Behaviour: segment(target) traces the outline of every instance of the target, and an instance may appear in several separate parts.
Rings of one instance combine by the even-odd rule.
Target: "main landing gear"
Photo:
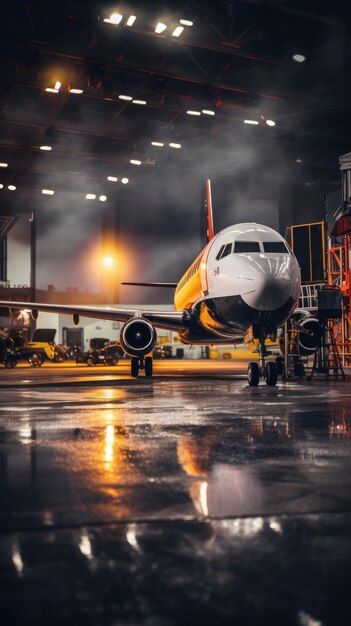
[[[144,371],[146,377],[152,377],[153,373],[153,360],[151,356],[143,356],[139,357],[131,357],[131,377],[137,378],[139,374],[139,371]]]
[[[248,365],[248,373],[247,371],[248,382],[250,386],[258,386],[260,377],[264,379],[267,385],[272,386],[276,385],[278,376],[278,368],[276,363],[270,361],[265,364],[265,358],[268,353],[265,344],[265,336],[262,334],[258,345],[259,363],[255,362],[250,362]]]

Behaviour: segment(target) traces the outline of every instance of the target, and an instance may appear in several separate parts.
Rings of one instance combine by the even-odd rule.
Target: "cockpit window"
[[[259,242],[249,241],[236,241],[234,245],[234,252],[237,253],[245,253],[260,252]]]
[[[263,242],[263,246],[264,252],[269,253],[283,253],[287,254],[288,250],[286,244],[282,241],[276,241],[272,242]]]
[[[233,244],[229,243],[224,246],[222,251],[221,254],[220,259],[225,258],[223,257],[227,256],[231,253],[232,249],[232,245]]]
[[[223,250],[225,246],[226,245],[222,245],[221,248],[220,247],[218,254],[217,252],[216,260],[219,260],[221,257]]]

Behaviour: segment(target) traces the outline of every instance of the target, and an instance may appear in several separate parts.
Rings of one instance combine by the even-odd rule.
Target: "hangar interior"
[[[120,5],[118,13],[105,4],[71,2],[23,4],[2,1],[6,17],[2,24],[1,43],[5,60],[0,69],[2,111],[0,123],[1,244],[0,271],[2,297],[20,300],[95,303],[171,303],[172,293],[119,286],[122,280],[177,281],[203,244],[205,235],[204,180],[211,177],[216,231],[249,218],[276,228],[284,235],[291,225],[329,219],[332,226],[333,214],[342,201],[338,158],[349,151],[347,40],[348,4],[341,1],[331,8],[326,1],[315,5],[298,1],[274,2],[217,2],[154,3],[147,10],[142,2]],[[111,266],[104,266],[103,259],[111,258]]]
[[[351,159],[349,50],[351,7],[349,0],[158,0],[152,1],[0,0],[0,101],[0,300],[91,305],[155,305],[165,313],[172,305],[172,291],[126,286],[121,282],[178,282],[206,242],[205,181],[211,178],[215,232],[240,222],[259,222],[280,232],[296,252],[303,274],[301,309],[316,309],[322,285],[337,286],[337,299],[324,308],[323,336],[299,319],[280,331],[286,347],[285,375],[273,384],[246,384],[246,356],[238,348],[236,361],[227,346],[179,346],[172,331],[159,331],[160,361],[137,380],[124,358],[115,367],[93,368],[81,362],[57,363],[55,350],[39,368],[37,344],[25,362],[0,368],[0,613],[2,626],[181,626],[233,626],[349,626],[350,620],[348,574],[350,567],[351,378],[351,319]],[[0,345],[4,345],[9,326],[20,335],[56,329],[56,341],[86,348],[92,339],[118,339],[121,323],[41,312],[0,309]],[[315,341],[309,376],[303,375],[291,347],[295,336]],[[167,344],[173,344],[178,359],[161,361]]]

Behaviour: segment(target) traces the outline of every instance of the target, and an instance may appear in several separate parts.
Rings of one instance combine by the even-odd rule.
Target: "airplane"
[[[259,362],[253,361],[248,364],[247,376],[249,385],[257,386],[261,377],[269,385],[273,386],[277,383],[278,369],[275,362],[266,361],[267,352],[265,344],[267,337],[275,338],[278,329],[292,314],[298,303],[301,281],[299,264],[284,238],[272,228],[251,222],[232,225],[218,233],[214,233],[210,180],[206,180],[207,244],[177,283],[159,283],[129,282],[121,283],[127,285],[174,288],[174,311],[152,310],[145,307],[131,308],[52,304],[5,301],[0,301],[1,307],[30,309],[35,320],[38,316],[38,311],[42,311],[72,315],[74,324],[78,325],[80,316],[123,322],[120,334],[120,342],[125,353],[131,357],[131,376],[137,378],[140,370],[144,370],[146,376],[152,376],[153,363],[151,354],[157,339],[156,328],[177,331],[182,343],[204,345],[248,343],[254,339],[258,340]]]

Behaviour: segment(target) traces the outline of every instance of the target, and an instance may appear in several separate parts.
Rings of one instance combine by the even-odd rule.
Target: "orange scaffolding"
[[[341,243],[330,247],[328,251],[328,284],[339,287],[343,295],[344,307],[342,319],[334,322],[333,326],[336,343],[341,356],[343,366],[351,366],[351,318],[350,314],[351,292],[351,232],[341,236]]]

